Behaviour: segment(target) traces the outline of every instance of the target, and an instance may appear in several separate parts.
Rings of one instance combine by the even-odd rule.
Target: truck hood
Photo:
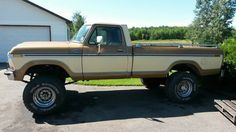
[[[69,42],[26,42],[22,43],[17,45],[18,46],[13,47],[11,51],[9,52],[12,54],[51,54],[68,53],[70,48],[69,47]]]

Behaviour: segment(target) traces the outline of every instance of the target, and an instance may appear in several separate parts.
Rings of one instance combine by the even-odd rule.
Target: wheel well
[[[44,74],[51,75],[55,75],[61,78],[65,78],[69,76],[69,75],[64,69],[59,66],[55,65],[35,65],[37,66],[33,66],[29,68],[26,72],[26,75],[32,76],[43,75],[43,74],[46,75]]]
[[[179,71],[191,72],[192,73],[198,76],[200,75],[199,71],[197,67],[191,64],[178,64],[174,66],[173,66],[170,71],[174,70]]]

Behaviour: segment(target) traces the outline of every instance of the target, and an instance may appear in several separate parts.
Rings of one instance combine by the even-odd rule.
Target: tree
[[[85,17],[80,14],[82,13],[78,12],[75,12],[72,18],[72,24],[70,26],[70,35],[72,38],[75,34],[81,27],[85,22]]]
[[[153,40],[164,39],[162,40],[171,39],[185,39],[186,33],[188,32],[189,28],[187,27],[174,27],[162,26],[160,27],[152,27],[138,28],[132,27],[134,28],[129,29],[131,35],[131,39],[134,40]]]
[[[232,35],[232,30],[231,23],[232,25],[232,20],[234,16],[236,8],[236,1],[234,0],[197,0],[195,12],[196,16],[191,26],[190,25],[191,29],[188,35],[193,42],[194,43],[196,43],[201,44],[199,43],[208,44],[221,44],[224,40]]]
[[[224,64],[226,75],[227,80],[234,80],[234,84],[236,80],[236,30],[233,31],[233,36],[230,38],[226,39],[222,45],[221,46],[222,50],[223,48],[224,54]]]

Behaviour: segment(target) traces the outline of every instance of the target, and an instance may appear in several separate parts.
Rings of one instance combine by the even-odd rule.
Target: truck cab
[[[131,40],[129,34],[128,29],[126,25],[95,24],[93,25],[85,25],[75,36],[72,41],[80,41],[83,45],[83,63],[82,61],[83,69],[83,76],[86,81],[86,79],[113,78],[126,78],[131,76],[132,58],[132,49]],[[83,29],[87,30],[85,35],[80,35],[80,32],[84,32]],[[90,64],[93,63],[94,65]]]

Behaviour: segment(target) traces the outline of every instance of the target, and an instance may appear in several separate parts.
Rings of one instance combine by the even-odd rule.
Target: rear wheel
[[[169,98],[173,101],[181,103],[185,103],[192,100],[196,95],[198,91],[198,85],[196,77],[193,74],[184,72],[179,72],[172,74],[168,79],[166,85],[166,92]]]
[[[43,115],[50,114],[57,111],[63,104],[65,99],[65,95],[66,91],[64,86],[64,82],[63,82],[59,79],[55,77],[49,76],[38,76],[29,83],[25,88],[23,94],[23,100],[25,105],[27,109],[33,113]]]

